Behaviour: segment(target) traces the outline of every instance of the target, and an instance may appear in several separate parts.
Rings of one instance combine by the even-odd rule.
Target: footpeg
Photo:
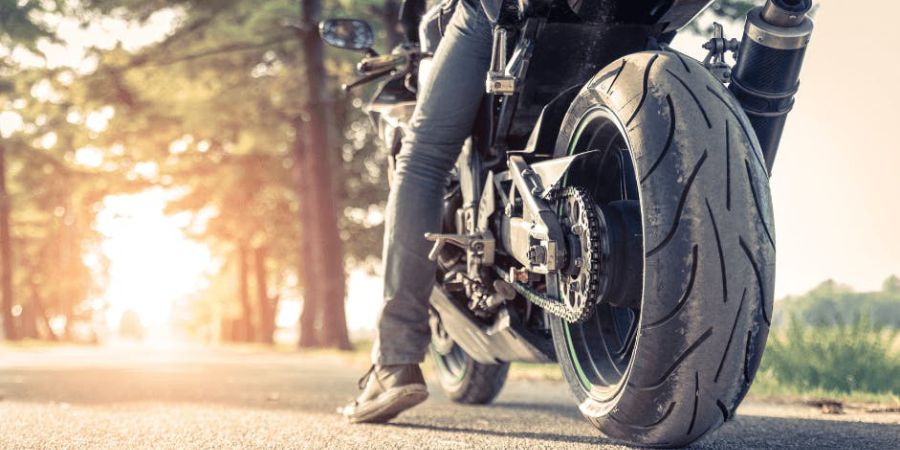
[[[428,256],[431,261],[436,261],[441,251],[447,243],[457,246],[465,251],[469,247],[470,240],[469,236],[465,235],[430,233],[426,233],[424,236],[426,240],[433,241],[434,245]]]
[[[441,251],[446,244],[452,244],[462,249],[467,252],[468,260],[472,262],[475,258],[479,259],[480,263],[488,266],[493,265],[496,245],[495,241],[490,233],[466,235],[458,234],[425,233],[425,240],[433,241],[434,245],[428,256],[430,260],[436,261]]]

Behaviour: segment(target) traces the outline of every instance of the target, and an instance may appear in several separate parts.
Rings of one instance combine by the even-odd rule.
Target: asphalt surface
[[[109,348],[0,349],[0,448],[397,448],[627,448],[605,439],[579,416],[563,384],[544,381],[511,381],[494,405],[478,407],[458,406],[445,399],[432,382],[432,396],[427,403],[402,415],[391,425],[348,425],[334,413],[336,407],[356,394],[356,380],[365,368],[363,360],[332,355],[281,353],[250,349],[174,349],[122,346]],[[738,412],[738,418],[695,446],[699,448],[787,448],[900,449],[900,413],[854,413],[827,415],[812,407],[747,402]]]

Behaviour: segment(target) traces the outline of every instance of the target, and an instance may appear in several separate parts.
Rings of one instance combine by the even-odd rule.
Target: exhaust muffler
[[[812,7],[812,0],[768,0],[764,6],[753,9],[748,15],[743,37],[729,88],[740,102],[748,116],[760,142],[768,171],[771,173],[788,114],[793,108],[795,95],[799,87],[800,72],[813,29],[813,22],[807,15]]]

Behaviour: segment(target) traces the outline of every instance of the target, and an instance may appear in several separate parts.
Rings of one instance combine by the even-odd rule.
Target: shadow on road
[[[532,439],[558,443],[586,443],[599,445],[600,444],[615,444],[615,442],[598,436],[594,437],[589,436],[569,435],[539,432],[515,431],[500,431],[487,429],[462,426],[448,426],[425,424],[406,422],[393,422],[385,425],[388,427],[423,430],[436,432],[459,433],[467,435],[475,434],[506,438]]]
[[[709,438],[697,444],[692,448],[773,448],[771,447],[855,449],[893,449],[900,448],[900,425],[799,418],[787,418],[739,415],[735,420],[726,424]]]

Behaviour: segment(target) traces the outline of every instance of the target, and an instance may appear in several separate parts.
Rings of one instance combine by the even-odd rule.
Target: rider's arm
[[[407,42],[419,42],[418,31],[419,22],[425,11],[425,0],[404,0],[400,10],[400,16],[399,21],[404,37]]]

